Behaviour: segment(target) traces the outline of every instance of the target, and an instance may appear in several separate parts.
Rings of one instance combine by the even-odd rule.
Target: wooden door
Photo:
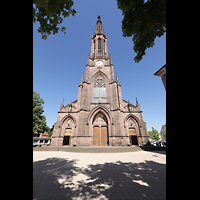
[[[135,136],[131,136],[132,141],[132,145],[138,145],[138,139],[136,135]]]
[[[64,146],[64,141],[68,140],[68,142],[67,142],[69,146],[71,143],[71,137],[72,129],[70,128],[66,128],[64,133],[64,137],[63,144]],[[67,136],[68,136],[68,137],[67,138]],[[65,141],[65,143],[66,143],[66,142]]]
[[[129,128],[129,136],[131,145],[138,145],[138,139],[135,128]]]
[[[136,136],[137,137],[135,128],[129,128],[129,136],[131,145],[133,145],[133,136]]]
[[[107,130],[107,127],[101,127],[101,146],[107,146],[108,144]]]
[[[99,146],[100,144],[100,136],[99,127],[93,127],[93,146]]]
[[[70,136],[64,136],[63,143],[63,145],[69,145],[69,140]]]

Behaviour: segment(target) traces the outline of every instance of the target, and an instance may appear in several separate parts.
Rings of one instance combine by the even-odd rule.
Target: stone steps
[[[34,146],[33,151],[62,151],[69,152],[86,153],[116,153],[127,152],[144,151],[138,146],[125,147],[113,146],[108,146],[104,147],[100,146],[99,147],[89,146],[87,146],[72,147],[66,146],[58,147],[48,146],[44,146],[40,147],[35,147]]]

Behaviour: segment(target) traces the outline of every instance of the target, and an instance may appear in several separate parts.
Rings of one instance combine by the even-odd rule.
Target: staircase
[[[126,147],[112,146],[98,146],[100,147],[94,146],[83,146],[73,147],[65,146],[57,147],[49,146],[35,147],[34,146],[33,151],[62,151],[69,152],[86,153],[116,153],[131,152],[142,151],[142,150],[139,146],[135,145],[135,146]]]

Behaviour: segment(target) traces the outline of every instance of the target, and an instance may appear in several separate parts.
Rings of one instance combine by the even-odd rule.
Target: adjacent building
[[[165,88],[166,91],[166,63],[164,66],[160,68],[157,72],[154,73],[154,75],[161,77],[163,84]]]

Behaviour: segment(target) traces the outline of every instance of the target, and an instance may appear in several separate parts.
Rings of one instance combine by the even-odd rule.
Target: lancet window
[[[98,56],[101,56],[101,39],[98,39]]]
[[[106,88],[105,79],[104,81],[103,77],[99,76],[100,77],[97,77],[94,83],[94,103],[106,103]]]

